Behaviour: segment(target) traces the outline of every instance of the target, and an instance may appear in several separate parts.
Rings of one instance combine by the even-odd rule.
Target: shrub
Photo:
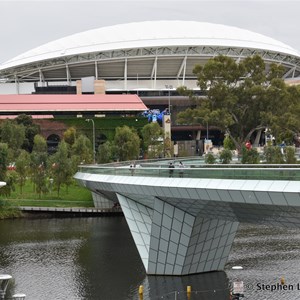
[[[210,164],[214,164],[216,162],[216,158],[215,157],[212,153],[209,153],[205,155],[205,163]]]
[[[229,135],[225,135],[227,136],[225,137],[223,143],[224,149],[233,150],[237,149],[236,148],[236,147],[233,141],[232,140]]]
[[[287,164],[296,164],[297,162],[297,160],[295,156],[295,148],[290,146],[288,146],[287,148],[286,146],[285,153],[285,160]]]
[[[232,153],[229,149],[225,149],[221,151],[219,158],[221,163],[224,164],[229,164],[231,162],[232,158]]]
[[[284,158],[282,153],[281,152],[281,147],[275,146],[266,146],[264,150],[264,156],[267,164],[280,164],[284,163]]]
[[[20,217],[21,215],[21,211],[18,209],[14,207],[12,207],[8,201],[0,200],[0,220],[2,219],[11,218]]]
[[[256,149],[254,149],[252,148],[248,150],[246,147],[243,147],[242,150],[242,158],[241,160],[242,164],[258,164],[260,160],[259,154]]]

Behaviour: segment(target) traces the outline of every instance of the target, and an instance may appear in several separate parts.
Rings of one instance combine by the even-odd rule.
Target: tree
[[[5,143],[0,143],[0,181],[5,181],[6,174],[7,170],[8,160],[8,145]]]
[[[0,194],[8,196],[10,195],[11,191],[15,189],[14,185],[16,180],[15,171],[13,170],[8,172],[7,170],[8,160],[8,155],[9,151],[8,146],[6,143],[0,143],[0,181],[2,181],[6,182],[6,185],[0,189]]]
[[[272,100],[270,104],[269,111],[265,111],[263,115],[270,130],[275,137],[278,142],[284,141],[288,144],[292,145],[295,139],[300,133],[300,86],[287,86],[279,80],[275,81],[269,90]]]
[[[7,168],[8,162],[8,145],[5,143],[0,143],[0,181],[6,181]],[[1,188],[0,189],[0,194],[3,195],[8,195],[9,193],[6,186],[5,186]]]
[[[3,143],[7,143],[8,147],[10,151],[9,159],[13,161],[14,157],[18,156],[18,150],[22,148],[20,147],[22,146],[25,139],[25,127],[22,125],[18,125],[15,121],[7,119],[2,123],[1,130],[1,140]]]
[[[38,153],[47,153],[47,143],[44,137],[38,134],[38,135],[35,136],[34,139],[33,151],[37,152]]]
[[[100,145],[99,145],[98,149],[97,158],[97,162],[100,163],[107,163],[111,161],[112,153],[112,146],[111,142],[108,141],[104,143]]]
[[[77,133],[75,128],[74,127],[70,127],[64,132],[63,137],[66,143],[67,143],[71,146],[75,143],[76,139],[76,137]]]
[[[6,186],[2,187],[1,190],[3,189],[3,193],[7,196],[10,196],[12,191],[15,191],[15,185],[17,181],[17,174],[15,170],[11,170],[6,173],[5,182],[6,182]]]
[[[24,141],[22,145],[22,149],[27,150],[25,151],[31,152],[33,147],[35,134],[36,135],[40,133],[40,129],[39,125],[33,123],[33,120],[31,116],[25,114],[21,114],[15,119],[18,125],[23,125],[25,129],[25,137]]]
[[[47,143],[45,139],[40,135],[35,135],[34,140],[33,150],[30,157],[31,157],[31,163],[32,179],[35,185],[35,189],[37,193],[38,193],[40,198],[42,193],[46,193],[48,191],[47,188],[46,182],[47,174],[46,169],[47,171]]]
[[[61,186],[64,184],[68,185],[71,181],[72,175],[73,174],[72,169],[72,164],[70,159],[69,158],[68,147],[66,142],[65,141],[61,141],[58,146],[57,152],[51,157],[51,171],[54,181],[54,183],[57,188],[58,197],[59,197]]]
[[[255,131],[274,125],[271,120],[280,116],[282,113],[275,104],[279,102],[281,107],[289,103],[291,97],[289,91],[281,78],[284,71],[283,67],[272,64],[266,74],[266,65],[260,56],[256,55],[255,56],[246,58],[240,62],[235,62],[232,58],[225,56],[218,56],[209,60],[204,66],[199,65],[195,66],[194,70],[200,87],[206,93],[206,97],[199,99],[195,108],[190,108],[178,114],[177,122],[192,124],[199,122],[199,119],[209,121],[209,124],[217,126],[223,131],[227,133],[234,143],[237,149],[240,151],[245,141],[249,140]]]
[[[171,158],[172,157],[174,153],[172,145],[172,142],[170,136],[167,135],[164,140],[164,157],[169,158]]]
[[[143,127],[141,132],[143,140],[144,148],[147,154],[148,154],[148,158],[155,158],[163,155],[164,144],[163,143],[163,130],[159,124],[154,122],[148,124]]]
[[[135,129],[131,129],[131,128],[125,125],[124,126],[116,128],[116,133],[114,139],[115,150],[117,158],[121,161],[136,159],[138,158],[140,149],[140,139]]]
[[[28,152],[24,150],[22,150],[19,156],[16,161],[16,171],[18,175],[18,179],[21,193],[22,196],[23,194],[23,188],[25,184],[27,176],[28,176],[30,163],[30,156]]]
[[[74,157],[74,161],[76,164],[76,169],[78,164],[82,164],[83,163],[85,164],[92,163],[93,159],[93,151],[91,142],[86,136],[81,134],[75,141],[73,145],[72,146],[71,152]]]

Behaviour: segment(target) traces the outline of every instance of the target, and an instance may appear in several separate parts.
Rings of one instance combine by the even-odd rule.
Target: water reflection
[[[225,270],[228,276],[230,281],[240,278],[244,281],[245,287],[245,293],[248,299],[265,299],[280,300],[285,299],[294,300],[299,299],[300,290],[298,290],[300,261],[300,229],[291,229],[267,226],[258,226],[246,224],[241,224],[230,255],[228,263]],[[286,290],[278,288],[272,291],[268,290],[268,286],[280,284],[281,278],[284,278],[287,285],[292,285],[293,289]],[[235,265],[242,265],[245,269],[237,272],[230,269]],[[263,284],[266,289],[260,289]]]
[[[145,278],[145,273],[125,220],[122,216],[113,218],[89,218],[67,219],[17,220],[9,220],[1,221],[0,250],[0,259],[1,273],[12,274],[15,284],[11,284],[7,296],[17,292],[24,292],[29,299],[126,299],[132,289]]]
[[[132,300],[139,299],[138,290],[140,285],[144,285],[144,300],[169,299],[175,299],[175,291],[178,300],[187,299],[186,290],[187,286],[192,286],[191,300],[203,299],[210,300],[228,300],[228,284],[238,277],[244,281],[246,286],[245,299],[265,299],[280,300],[286,298],[292,300],[298,299],[297,283],[299,283],[300,253],[300,229],[283,229],[245,224],[240,226],[225,272],[213,272],[204,274],[180,277],[150,276],[146,275],[124,217],[98,218],[19,220],[10,220],[0,221],[0,273],[13,275],[14,280],[10,283],[8,296],[21,291],[27,295],[26,300],[80,299],[89,300]],[[264,290],[258,290],[258,284],[272,284],[278,282],[282,276],[286,282],[294,286],[296,290],[271,292]],[[242,265],[245,269],[238,274],[230,269],[235,265]]]
[[[1,221],[1,240],[0,255],[1,271],[12,275],[14,279],[14,283],[9,291],[8,296],[14,293],[22,291],[26,294],[28,299],[77,299],[81,289],[81,281],[77,280],[81,273],[81,266],[74,263],[74,259],[88,235],[88,231],[84,227],[72,226],[75,220],[51,220],[25,220]]]
[[[188,299],[187,286],[191,286],[192,292],[190,295],[191,300],[201,299],[216,300],[229,300],[229,284],[227,276],[225,272],[212,272],[210,273],[178,277],[180,276],[146,276],[143,282],[146,291],[143,298],[152,300],[157,299]]]
[[[136,286],[144,279],[145,275],[144,269],[124,218],[120,217],[102,218],[94,221],[90,229],[91,234],[79,251],[77,259],[77,264],[81,266],[83,271],[83,277],[85,280],[85,289],[81,299],[126,299],[131,290],[136,290]]]

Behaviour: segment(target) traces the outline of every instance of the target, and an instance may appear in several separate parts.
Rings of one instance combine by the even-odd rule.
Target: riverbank
[[[0,207],[0,220],[18,218],[46,218],[79,217],[87,217],[110,216],[123,216],[122,208],[118,207],[108,209],[100,209],[92,207],[49,207],[27,206],[20,206],[16,207],[8,205],[5,205],[5,209],[2,204]],[[0,201],[3,202],[3,200]]]
[[[15,218],[19,218],[22,217],[22,213],[19,209],[12,206],[6,201],[2,200],[0,200],[0,220],[7,219]]]
[[[109,216],[124,215],[120,207],[113,208],[109,209],[87,208],[79,207],[66,208],[46,207],[32,207],[24,206],[19,208],[22,212],[23,216],[34,218],[35,217],[90,217],[105,216]]]
[[[55,211],[64,208],[69,209],[93,209],[94,205],[91,193],[90,191],[74,183],[67,187],[62,188],[59,195],[58,195],[56,191],[51,191],[47,193],[39,195],[35,192],[32,183],[27,182],[22,191],[22,194],[18,187],[8,196],[2,196],[0,200],[0,219],[15,218],[28,217],[28,213],[24,213],[25,207],[29,207],[33,214],[35,210],[30,208],[43,208],[46,214],[52,214],[56,215]],[[53,213],[49,211],[53,209]]]

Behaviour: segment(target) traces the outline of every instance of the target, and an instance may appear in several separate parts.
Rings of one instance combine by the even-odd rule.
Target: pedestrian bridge
[[[75,176],[78,182],[92,191],[96,208],[109,208],[120,204],[147,273],[161,275],[184,275],[219,270],[223,270],[226,263],[240,222],[290,227],[300,227],[300,165],[243,165],[239,164],[225,165],[205,165],[198,159],[184,161],[185,169],[178,169],[178,162],[175,161],[175,169],[170,173],[167,161],[139,161],[136,167],[130,169],[130,163],[80,166]]]

